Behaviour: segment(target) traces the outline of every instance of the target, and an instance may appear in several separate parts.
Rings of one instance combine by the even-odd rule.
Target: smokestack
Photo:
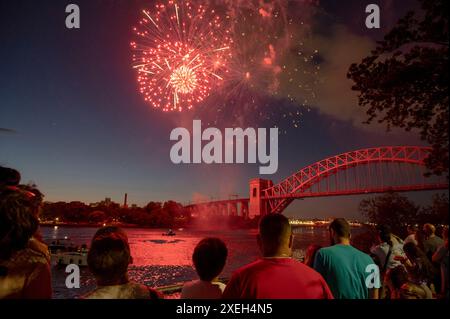
[[[129,207],[127,205],[127,193],[125,193],[124,198],[124,202],[123,207],[125,208]]]

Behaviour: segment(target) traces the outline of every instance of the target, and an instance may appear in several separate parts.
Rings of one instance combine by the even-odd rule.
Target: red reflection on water
[[[212,236],[221,238],[227,245],[229,251],[229,255],[226,268],[231,268],[235,269],[258,258],[259,252],[256,243],[257,230],[214,230],[214,232],[206,230],[176,230],[176,236],[162,236],[168,230],[162,229],[151,229],[125,228],[124,230],[127,234],[133,258],[133,266],[138,267],[152,265],[159,266],[163,265],[192,266],[191,256],[195,246],[203,238]],[[60,227],[56,230],[51,227],[42,227],[42,233],[45,241],[49,243],[54,239],[67,237],[76,245],[89,244],[97,228],[73,227]]]
[[[185,282],[198,277],[192,267],[191,256],[195,246],[202,238],[212,236],[220,238],[227,244],[229,253],[226,265],[221,277],[229,278],[232,272],[238,268],[257,259],[260,255],[256,242],[257,230],[192,230],[188,229],[182,230],[175,230],[177,236],[162,236],[166,229],[146,229],[126,228],[124,230],[128,236],[134,263],[129,268],[130,279],[153,287],[157,287]],[[82,289],[75,291],[65,287],[66,274],[63,269],[52,267],[52,276],[55,298],[71,298],[82,295],[95,287],[95,281],[86,267],[82,269]],[[89,244],[97,228],[73,227],[60,227],[56,230],[52,227],[42,227],[41,231],[44,239],[47,243],[51,243],[53,239],[68,237],[76,245]],[[312,243],[328,245],[328,233],[325,228],[299,228],[294,237],[294,246],[299,256],[303,255],[304,249]]]

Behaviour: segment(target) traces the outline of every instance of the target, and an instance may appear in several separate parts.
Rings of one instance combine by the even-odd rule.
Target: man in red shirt
[[[280,214],[270,214],[263,217],[260,222],[259,229],[259,234],[257,239],[258,245],[263,255],[262,258],[235,271],[225,289],[223,294],[223,298],[228,299],[333,299],[333,296],[328,286],[321,275],[311,268],[291,258],[292,252],[293,237],[290,224],[287,218]]]

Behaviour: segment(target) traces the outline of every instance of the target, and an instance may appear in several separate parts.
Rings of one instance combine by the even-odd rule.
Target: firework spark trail
[[[228,122],[227,124],[258,125],[263,121],[270,125],[289,125],[294,128],[300,127],[303,112],[308,111],[315,98],[315,87],[318,83],[318,73],[320,66],[320,53],[308,43],[311,17],[318,0],[276,0],[269,2],[262,0],[195,0],[195,4],[185,1],[170,1],[143,12],[143,17],[135,31],[137,38],[132,44],[134,50],[133,67],[137,73],[141,93],[149,104],[165,111],[181,111],[194,108],[197,115],[213,124]]]
[[[204,100],[222,81],[227,71],[227,62],[231,55],[231,49],[232,42],[229,30],[214,10],[205,8],[206,6],[183,1],[170,1],[166,4],[157,4],[154,10],[143,10],[143,17],[139,22],[139,26],[134,28],[137,38],[131,45],[134,52],[133,57],[133,67],[137,72],[140,91],[144,96],[144,100],[156,108],[161,108],[165,111],[181,111],[192,108]]]
[[[207,102],[216,106],[213,110],[207,106],[199,108],[200,115],[210,118],[213,124],[224,122],[224,117],[234,125],[232,117],[238,122],[254,122],[259,123],[263,121],[270,125],[278,125],[283,122],[294,128],[298,128],[304,112],[309,110],[310,103],[314,101],[315,93],[315,87],[318,83],[318,71],[320,66],[315,62],[320,53],[315,48],[308,44],[309,23],[317,3],[313,1],[297,0],[299,1],[276,0],[269,2],[261,0],[222,0],[221,4],[232,23],[232,33],[233,43],[231,48],[232,56],[228,63],[229,71],[224,78],[221,90],[216,92]],[[211,119],[216,116],[215,120]]]

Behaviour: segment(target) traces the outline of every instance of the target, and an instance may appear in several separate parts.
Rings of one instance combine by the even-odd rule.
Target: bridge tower
[[[273,186],[273,182],[270,180],[268,180],[257,178],[250,180],[249,185],[250,194],[249,198],[249,208],[248,212],[249,214],[249,218],[253,218],[256,216],[260,215],[261,217],[269,213],[270,211],[268,202],[262,199],[262,190],[266,189]]]

